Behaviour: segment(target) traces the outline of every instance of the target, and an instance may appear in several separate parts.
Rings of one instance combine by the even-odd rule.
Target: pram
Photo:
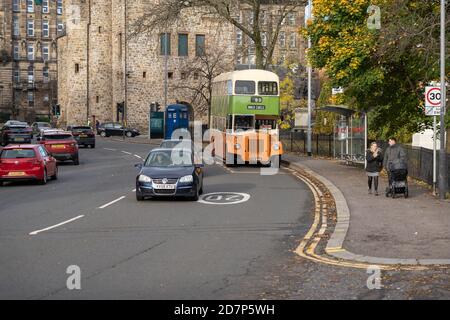
[[[393,165],[388,173],[389,177],[389,187],[386,188],[386,197],[392,196],[392,198],[396,198],[397,194],[403,194],[406,199],[409,195],[408,182],[407,180],[408,172],[406,165],[397,166]]]

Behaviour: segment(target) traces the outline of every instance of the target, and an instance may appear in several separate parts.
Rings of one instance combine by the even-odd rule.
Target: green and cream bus
[[[267,164],[282,155],[282,146],[278,136],[278,122],[280,115],[280,104],[279,77],[274,73],[263,70],[241,70],[222,74],[214,79],[213,84],[210,121],[211,127],[211,140],[214,144],[215,155],[226,160],[226,164],[237,163],[254,163],[261,162]]]

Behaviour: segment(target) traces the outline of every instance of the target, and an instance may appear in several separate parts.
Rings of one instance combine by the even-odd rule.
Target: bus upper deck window
[[[277,82],[267,82],[261,81],[258,83],[258,87],[259,95],[278,95],[278,87]]]
[[[243,94],[254,95],[256,90],[256,86],[254,81],[245,81],[239,80],[235,82],[235,94]]]

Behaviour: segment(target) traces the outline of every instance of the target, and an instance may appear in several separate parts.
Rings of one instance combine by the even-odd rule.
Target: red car
[[[44,145],[48,152],[52,154],[53,157],[59,161],[64,161],[69,160],[73,161],[74,165],[79,165],[79,149],[77,141],[73,137],[72,133],[64,131],[58,130],[50,130],[42,132],[42,136],[38,140],[40,144]]]
[[[58,171],[56,159],[51,156],[43,146],[39,145],[10,145],[2,149],[0,156],[0,186],[7,181],[30,180],[36,180],[45,185],[50,178],[55,180],[57,179]]]

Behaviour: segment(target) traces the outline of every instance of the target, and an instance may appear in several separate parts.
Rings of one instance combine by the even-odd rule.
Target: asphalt
[[[291,235],[302,236],[311,225],[312,197],[307,187],[286,172],[273,176],[261,176],[258,168],[234,168],[232,172],[218,165],[205,167],[205,193],[222,192],[249,193],[250,199],[246,202],[230,205],[214,205],[182,200],[151,200],[137,203],[133,190],[136,171],[134,164],[139,163],[153,146],[100,140],[96,149],[81,149],[79,167],[68,164],[61,165],[59,179],[42,186],[31,183],[18,183],[1,188],[0,209],[0,298],[39,299],[117,299],[214,299],[223,297],[224,288],[233,287],[239,292],[240,281],[254,261],[258,260],[262,269],[269,269],[275,262],[270,258],[281,251],[287,256],[294,254],[281,245],[284,238]],[[66,268],[75,264],[81,268],[81,290],[69,291],[66,286]],[[31,233],[80,216],[84,216],[59,227],[33,235]],[[120,200],[103,209],[99,207],[120,198]]]

